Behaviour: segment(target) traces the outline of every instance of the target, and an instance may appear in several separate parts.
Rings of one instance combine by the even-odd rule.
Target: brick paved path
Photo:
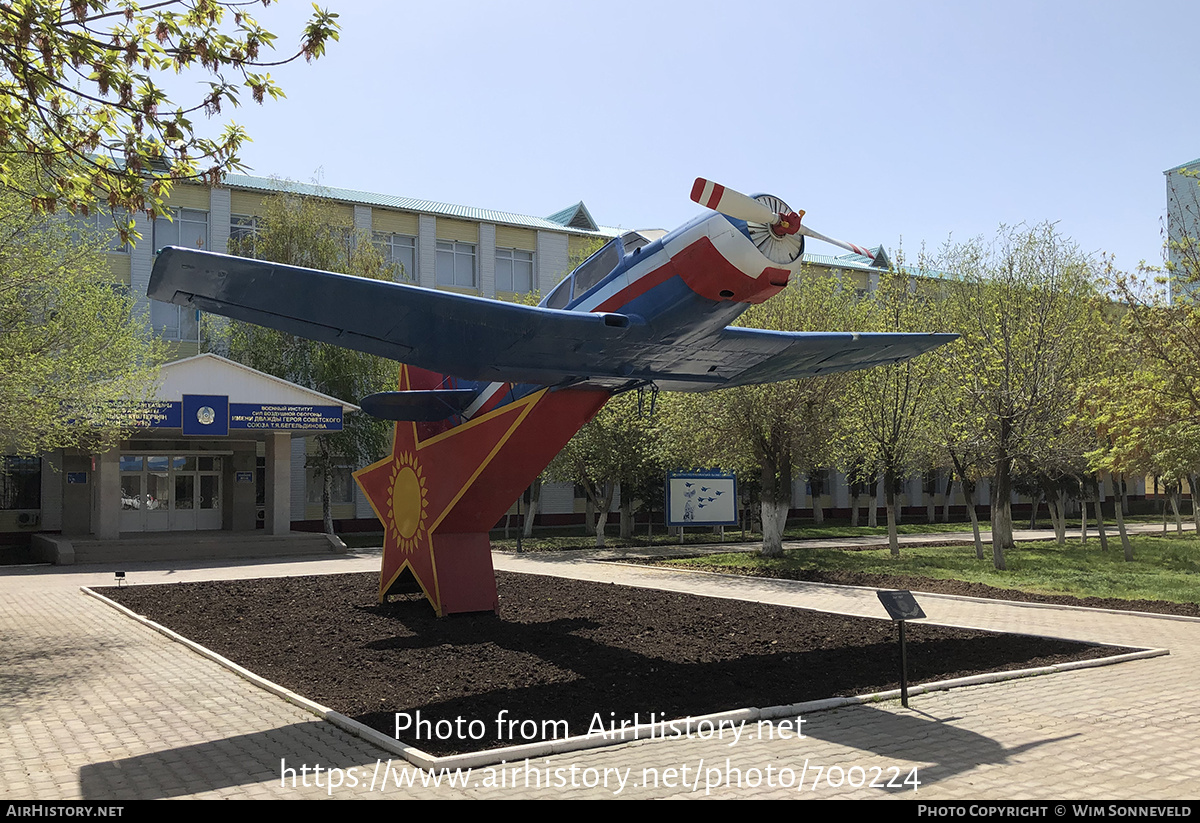
[[[0,570],[0,794],[4,799],[269,798],[326,796],[329,776],[303,776],[300,766],[342,769],[337,797],[611,797],[620,788],[620,797],[895,797],[920,799],[1193,798],[1199,794],[1191,768],[1200,756],[1200,622],[922,595],[921,602],[931,621],[1170,649],[1170,656],[917,696],[906,711],[893,701],[807,714],[801,739],[759,739],[759,727],[749,722],[740,741],[684,739],[645,741],[539,759],[512,772],[475,768],[470,788],[421,786],[367,790],[383,752],[261,689],[78,591],[79,585],[110,585],[111,572],[72,568]],[[590,562],[578,556],[543,559],[497,554],[496,567],[877,616],[880,608],[872,590],[689,574]],[[376,570],[379,558],[369,556],[317,561],[129,572],[137,583]],[[903,779],[917,768],[920,790],[848,785]],[[296,770],[295,787],[280,783],[281,760]],[[804,790],[777,784],[796,781],[804,773]]]

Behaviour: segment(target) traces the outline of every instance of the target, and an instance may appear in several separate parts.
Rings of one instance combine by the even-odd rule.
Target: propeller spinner
[[[752,240],[769,260],[782,264],[791,263],[803,253],[805,236],[820,240],[874,260],[875,256],[866,248],[828,237],[801,224],[805,211],[794,212],[781,200],[771,195],[751,197],[703,178],[696,178],[691,193],[691,199],[701,205],[733,218],[745,221],[748,225]]]

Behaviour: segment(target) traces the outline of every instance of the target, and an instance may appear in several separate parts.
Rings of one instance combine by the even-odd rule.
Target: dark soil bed
[[[1013,589],[1003,589],[980,583],[915,576],[876,574],[846,571],[788,570],[773,571],[726,567],[704,567],[704,571],[886,589],[897,589],[1026,602],[1196,617],[1200,617],[1200,603],[1181,603],[1159,600],[1134,600],[1094,597],[1079,597],[1030,593]]]
[[[400,738],[438,755],[527,742],[533,725],[564,720],[571,735],[587,733],[594,723],[688,717],[743,707],[777,705],[899,688],[897,632],[891,622],[839,617],[816,612],[548,577],[498,573],[501,614],[461,615],[437,620],[425,600],[409,599],[376,604],[377,575],[366,574],[178,584],[101,589],[104,594],[275,682],[393,736],[398,712],[437,724],[444,732],[460,718],[465,739],[430,740],[439,728],[423,726],[420,740],[410,731]],[[909,629],[910,682],[919,683],[990,671],[1019,669],[1113,654],[1114,649],[1042,638],[941,628],[916,622]],[[498,716],[519,724],[497,728]]]

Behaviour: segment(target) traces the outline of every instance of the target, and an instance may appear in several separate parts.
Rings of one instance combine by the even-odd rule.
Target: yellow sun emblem
[[[425,537],[427,513],[427,500],[426,479],[414,454],[406,451],[396,456],[392,466],[389,485],[390,509],[388,515],[389,525],[402,552],[409,555]]]

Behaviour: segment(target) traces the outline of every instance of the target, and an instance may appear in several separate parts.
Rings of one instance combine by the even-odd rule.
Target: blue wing
[[[183,305],[388,358],[468,380],[553,385],[593,385],[617,390],[650,381],[665,390],[697,391],[775,381],[902,361],[954,339],[956,334],[910,334],[794,333],[729,327],[685,345],[658,341],[644,319],[617,313],[572,312],[511,303],[171,246],[158,254],[148,288],[149,298]]]

